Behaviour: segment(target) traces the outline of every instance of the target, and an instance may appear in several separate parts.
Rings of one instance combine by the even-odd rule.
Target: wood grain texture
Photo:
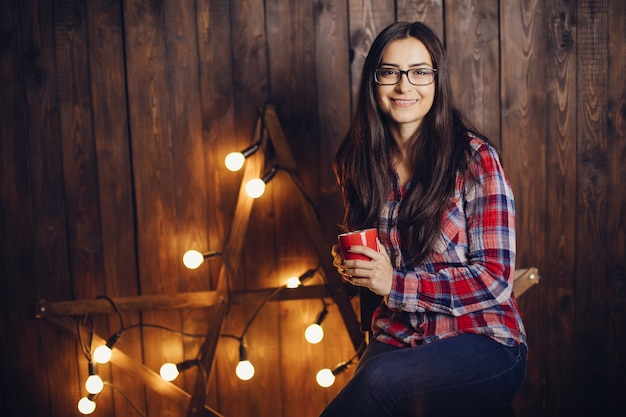
[[[55,41],[60,128],[66,206],[68,219],[67,226],[70,272],[73,294],[80,298],[89,298],[105,292],[104,268],[101,232],[96,146],[93,133],[94,129],[88,53],[89,49],[86,7],[83,2],[69,0],[56,2],[54,10]],[[89,375],[88,368],[90,352],[78,356],[78,380],[81,387]],[[112,396],[103,396],[98,405],[99,410],[107,415],[113,410]],[[92,317],[95,327],[105,327],[107,323],[104,317]],[[111,379],[105,369],[100,376],[105,379]],[[90,350],[91,346],[87,344],[86,349]]]
[[[224,169],[224,158],[228,153],[241,150],[250,145],[250,138],[234,134],[236,117],[234,113],[233,80],[230,76],[225,79],[221,75],[232,73],[231,34],[231,13],[229,1],[204,0],[196,2],[196,29],[198,40],[198,55],[201,120],[204,147],[207,205],[207,250],[222,250],[228,233],[232,225],[232,214],[235,209],[236,201],[231,190],[236,190],[241,180],[241,174],[232,173]],[[209,387],[206,402],[213,405],[218,404],[217,385],[217,373],[214,367],[210,370]],[[215,289],[224,263],[212,262],[207,265],[210,288]]]
[[[327,336],[318,346],[303,342],[301,333],[321,309],[321,297],[330,302],[326,288],[312,290],[304,299],[282,299],[264,306],[245,337],[258,376],[245,383],[234,378],[238,343],[219,334],[241,332],[265,294],[291,276],[330,260],[328,246],[334,241],[343,210],[331,168],[333,154],[348,129],[363,59],[376,33],[395,20],[422,20],[434,28],[448,46],[459,105],[501,147],[505,170],[514,188],[518,213],[517,268],[536,266],[543,280],[518,300],[530,339],[528,378],[513,406],[518,417],[596,414],[619,416],[626,414],[621,396],[625,382],[625,233],[626,56],[625,5],[619,1],[285,0],[256,1],[244,0],[149,1],[123,0],[7,0],[0,5],[0,83],[3,88],[0,119],[0,275],[4,284],[0,297],[1,366],[0,415],[74,415],[88,366],[73,335],[34,318],[33,302],[44,299],[53,304],[92,302],[99,292],[130,301],[143,295],[178,304],[174,310],[124,310],[126,325],[149,322],[209,335],[208,356],[215,354],[206,403],[225,416],[316,416],[350,378],[352,367],[327,390],[314,384],[315,371],[347,360],[355,351],[338,306],[333,303],[323,324]],[[190,398],[172,401],[128,373],[126,369],[156,371],[164,359],[182,360],[197,353],[200,341],[154,329],[126,332],[116,345],[129,360],[98,368],[104,378],[120,389],[102,392],[96,415],[133,415],[121,391],[148,416],[187,416]],[[304,213],[288,175],[281,171],[268,185],[265,195],[250,206],[250,224],[236,223],[238,194],[245,172],[226,172],[222,161],[228,152],[244,149],[258,139],[257,109],[268,100],[276,107],[299,176],[318,213]],[[180,255],[191,245],[200,250],[233,251],[233,266],[217,257],[193,272],[181,268]],[[98,335],[117,331],[120,321],[109,309],[92,311]],[[281,152],[270,144],[246,162],[261,173],[270,168]],[[178,300],[182,292],[231,300],[229,310]],[[191,369],[173,385],[195,397],[196,376]],[[303,219],[320,214],[320,230],[308,231]],[[322,268],[310,285],[319,286],[335,270]],[[301,234],[319,237],[317,246],[298,238]],[[245,237],[236,245],[228,238],[231,232]],[[359,297],[348,300],[358,314]]]
[[[32,100],[51,86],[38,79],[44,72],[45,60],[36,57],[38,51],[46,51],[35,30],[39,25],[35,22],[30,24],[31,15],[22,15],[17,0],[0,3],[0,26],[2,30],[0,54],[0,82],[3,87],[3,99],[0,103],[0,246],[0,274],[4,289],[0,298],[0,331],[7,343],[2,343],[0,361],[0,409],[3,415],[43,415],[49,413],[49,395],[46,378],[26,378],[22,375],[43,375],[46,368],[45,355],[36,347],[42,343],[41,325],[30,320],[27,305],[39,295],[37,280],[37,264],[32,260],[38,246],[33,238],[41,222],[33,216],[44,211],[33,206],[33,200],[29,191],[32,186],[41,186],[30,173],[32,168],[37,175],[38,163],[29,159],[29,142],[35,142],[29,134],[27,97],[31,99],[32,109],[41,111],[40,116],[32,118],[33,128],[44,128],[50,121],[44,117],[48,112],[46,102]],[[33,30],[24,30],[20,35],[19,26],[27,22]],[[33,54],[25,60],[22,55],[26,50]],[[69,345],[63,339],[61,349]],[[31,401],[38,394],[40,401]],[[36,71],[25,73],[24,69]],[[50,30],[49,25],[42,30]],[[49,259],[47,253],[42,255]]]
[[[247,138],[247,143],[253,142],[250,138],[261,107],[268,101],[269,87],[269,65],[267,53],[267,35],[265,31],[265,11],[263,4],[246,0],[239,0],[231,3],[231,33],[233,57],[233,74],[235,113],[236,117],[235,132],[239,136]],[[233,288],[242,289],[251,289],[262,283],[255,280],[267,278],[275,268],[276,256],[273,239],[274,221],[273,200],[270,196],[272,186],[268,184],[266,197],[257,199],[254,204],[245,242],[243,248],[241,270],[255,272],[234,277]],[[264,153],[259,152],[253,156],[261,159],[261,172],[265,173],[271,168],[271,149],[266,148]],[[267,240],[270,244],[258,244]],[[265,167],[265,158],[270,159]],[[261,258],[265,262],[257,262]]]
[[[217,345],[222,334],[222,329],[226,328],[226,312],[231,317],[237,317],[232,315],[233,310],[228,307],[228,294],[234,285],[242,267],[241,255],[247,236],[254,200],[247,196],[245,186],[249,180],[260,177],[262,171],[262,160],[257,156],[247,162],[239,192],[233,220],[233,226],[229,233],[224,252],[225,262],[221,268],[216,291],[223,300],[222,304],[213,308],[210,312],[207,329],[207,335],[201,350],[201,357],[206,369],[210,370],[210,364],[215,363],[215,357],[219,361],[220,357],[217,353]],[[219,384],[216,388],[220,390],[225,387],[225,381],[232,380],[232,371],[224,375],[218,365],[217,380]],[[234,394],[232,390],[218,392],[220,399],[226,398],[225,404],[231,404],[228,396]],[[220,411],[229,412],[228,408],[220,408]],[[245,327],[245,323],[240,326]],[[196,398],[198,393],[193,396]]]
[[[177,233],[176,192],[177,185],[173,150],[172,92],[169,81],[173,75],[169,70],[168,65],[173,53],[168,47],[163,2],[135,2],[124,2],[125,47],[127,52],[127,81],[135,197],[136,201],[138,264],[141,294],[176,293],[179,287],[180,247]],[[160,330],[149,328],[143,331],[143,344],[154,348],[144,350],[144,365],[152,369],[159,369],[163,362],[181,362],[185,355],[182,337],[166,335]],[[152,392],[147,391],[146,413],[176,417],[184,415],[184,411]],[[171,328],[180,328],[182,319],[179,311],[169,313],[165,312],[147,311],[142,314],[142,320],[152,323],[158,323]]]
[[[24,101],[28,110],[26,114],[28,129],[24,137],[27,148],[29,186],[26,191],[31,204],[21,208],[26,220],[33,223],[32,234],[29,238],[33,245],[29,255],[30,263],[35,258],[33,274],[28,282],[19,285],[31,285],[38,298],[43,294],[50,300],[70,299],[72,295],[71,287],[65,200],[63,194],[63,168],[57,95],[54,35],[54,16],[51,3],[19,2],[20,36],[22,55]],[[67,415],[75,410],[75,403],[67,400],[80,398],[81,390],[78,377],[77,360],[79,353],[73,340],[62,335],[58,330],[47,328],[31,329],[35,338],[26,341],[33,343],[23,353],[19,364],[29,375],[38,375],[41,368],[46,370],[45,377],[36,378],[33,395],[41,389],[48,402],[48,407],[35,405],[30,398],[21,404],[34,412]],[[47,391],[41,384],[61,380],[72,381],[62,390]],[[23,311],[27,299],[11,301]],[[34,350],[34,346],[44,346],[47,348]]]
[[[354,106],[359,87],[361,81],[362,67],[371,45],[380,31],[395,21],[395,6],[393,0],[375,1],[350,0],[348,9],[349,17],[349,34],[350,58],[351,90],[352,102]]]
[[[93,136],[93,119],[90,89],[86,13],[83,2],[71,0],[57,2],[54,8],[55,42],[57,76],[61,147],[63,163],[65,198],[68,221],[68,239],[70,271],[73,281],[73,292],[80,298],[92,297],[104,291],[101,229],[95,142]]]
[[[168,71],[170,79],[170,117],[172,121],[172,150],[176,235],[170,238],[176,242],[178,258],[177,273],[180,278],[177,291],[202,291],[211,288],[206,268],[190,270],[183,266],[180,258],[189,248],[201,248],[207,250],[207,226],[208,196],[206,192],[206,177],[204,143],[202,135],[201,103],[198,67],[198,51],[195,1],[186,0],[177,2],[166,2],[164,7]],[[202,309],[190,309],[182,311],[182,327],[192,334],[205,332],[210,312]],[[194,338],[183,338],[183,359],[195,358],[201,346],[201,341]],[[184,373],[181,377],[181,386],[191,393],[196,377],[190,373]],[[191,194],[195,198],[187,198]]]
[[[396,0],[396,21],[419,21],[428,25],[437,35],[443,42],[445,38],[444,27],[444,21],[447,20],[444,15],[444,0]],[[449,5],[452,7],[446,7],[446,11],[449,9],[456,10],[460,2],[455,1]],[[450,25],[455,25],[454,19]]]
[[[95,142],[102,242],[102,255],[104,267],[104,293],[111,297],[126,296],[136,296],[140,285],[136,272],[135,224],[127,97],[124,73],[123,30],[121,3],[113,0],[86,3],[89,70],[92,102],[93,138]],[[145,390],[134,382],[134,378],[117,366],[101,366],[98,372],[103,372],[102,378],[112,383],[127,396],[134,405],[145,411]],[[140,332],[130,332],[117,344],[132,358],[141,358],[142,345]],[[133,412],[128,402],[114,389],[107,394],[113,398],[114,414],[119,415]],[[111,315],[107,326],[96,330],[109,336],[119,330],[120,323],[116,315]],[[124,312],[125,324],[137,323],[141,320],[137,311]]]
[[[230,9],[230,2],[225,0],[216,1],[204,0],[196,3],[197,23],[199,79],[202,132],[204,147],[203,152],[205,156],[207,209],[207,235],[206,250],[222,250],[231,223],[236,201],[232,191],[238,189],[241,179],[241,174],[233,173],[224,169],[224,159],[228,153],[243,150],[251,144],[251,129],[246,136],[236,135],[234,131],[237,117],[234,113],[233,80],[230,76],[225,79],[221,75],[232,73]],[[221,264],[213,262],[208,265],[211,288],[215,287]]]
[[[315,37],[312,2],[295,2],[287,0],[272,0],[265,2],[266,6],[268,62],[268,69],[270,88],[268,100],[273,103],[281,103],[276,109],[294,158],[303,174],[301,178],[310,196],[316,201],[319,191],[317,174],[309,177],[308,173],[316,171],[319,154],[319,147],[315,138],[319,137],[316,108],[316,92]],[[289,37],[283,34],[289,32]]]
[[[274,65],[280,58],[274,60],[269,47],[272,43],[269,10],[273,5],[252,1],[242,0],[231,3],[231,36],[233,44],[233,79],[235,83],[235,111],[238,129],[245,127],[245,137],[249,138],[260,107],[269,100],[273,82],[272,73],[281,70]],[[278,359],[278,342],[276,337],[279,326],[277,305],[267,305],[247,333],[245,342],[248,346],[248,354],[257,371],[252,381],[241,382],[233,374],[238,359],[238,351],[235,343],[223,340],[224,346],[230,345],[236,358],[233,362],[225,363],[226,367],[219,375],[220,404],[225,414],[235,415],[266,414],[272,412],[270,403],[282,403],[279,387],[270,382],[278,377],[278,369],[269,365]],[[277,282],[272,282],[272,272],[277,270],[278,256],[275,233],[278,223],[274,193],[278,183],[275,177],[266,187],[264,196],[253,201],[248,226],[242,239],[240,259],[240,273],[234,276],[231,284],[233,289],[250,289],[276,286]],[[239,329],[243,329],[257,306],[240,306],[229,310],[229,319],[224,326],[225,332],[239,334]],[[270,145],[254,155],[259,165],[258,177],[262,177],[274,163]],[[250,402],[240,402],[239,398],[249,398]],[[284,59],[281,51],[273,51]],[[288,83],[287,79],[279,81]]]
[[[449,7],[445,9],[446,30],[445,38],[447,55],[449,59],[452,89],[455,103],[474,126],[500,147],[500,92],[499,76],[500,72],[498,4],[496,0],[479,2],[468,0],[461,2],[455,2],[455,7]]]
[[[607,410],[617,415],[626,413],[626,405],[621,398],[621,387],[626,386],[626,360],[623,355],[613,355],[614,347],[626,345],[626,320],[624,316],[626,311],[626,191],[624,185],[626,181],[626,168],[623,163],[626,159],[626,80],[623,75],[626,71],[626,32],[623,25],[626,9],[624,2],[608,2],[608,86],[608,115],[607,145],[608,159],[607,222],[607,269],[608,279],[605,297],[608,309],[606,342],[604,346],[606,361],[604,373],[607,379]]]
[[[574,302],[575,284],[573,278],[575,270],[576,209],[570,202],[576,199],[576,111],[577,81],[576,43],[577,33],[574,7],[564,2],[555,2],[546,10],[549,21],[546,70],[548,134],[551,140],[547,141],[546,155],[547,169],[546,176],[548,192],[546,199],[547,209],[547,236],[553,260],[545,265],[544,276],[549,278],[542,283],[542,298],[546,297],[548,314],[552,319],[546,323],[547,333],[559,336],[545,341],[541,351],[544,361],[551,364],[545,371],[547,375],[546,400],[546,415],[555,414],[577,401],[572,396],[573,371],[568,358],[560,353],[569,349],[574,343],[575,328],[574,323]]]
[[[577,107],[577,167],[576,256],[576,266],[575,283],[576,293],[574,321],[577,327],[575,341],[580,348],[575,355],[577,366],[573,377],[578,381],[573,390],[576,399],[585,394],[600,399],[606,398],[608,379],[604,379],[602,370],[606,365],[606,359],[603,354],[606,331],[607,310],[606,305],[608,233],[607,225],[608,201],[608,156],[607,127],[608,72],[606,61],[608,54],[608,1],[593,2],[583,1],[578,3],[577,13],[578,21],[578,66],[577,80],[578,84]],[[608,402],[602,399],[595,407],[590,404],[579,404],[579,409],[584,413],[608,413]]]
[[[544,282],[550,280],[541,272],[546,266],[546,209],[545,205],[546,143],[543,139],[546,127],[545,68],[543,61],[535,57],[546,55],[544,10],[545,4],[534,2],[504,2],[500,4],[501,50],[501,129],[502,133],[501,150],[503,165],[514,192],[516,201],[516,225],[517,247],[516,266],[536,265],[544,278]],[[544,366],[543,362],[546,304],[538,297],[544,288],[541,284],[537,290],[526,295],[519,302],[528,337],[528,367],[526,380],[515,403],[515,410],[524,415],[541,415]]]
[[[317,103],[319,131],[319,137],[324,139],[319,141],[320,151],[319,167],[320,175],[320,186],[326,191],[336,183],[332,169],[332,160],[337,148],[349,129],[351,114],[350,74],[350,62],[348,46],[348,31],[345,25],[347,18],[347,5],[343,2],[334,0],[316,1],[314,10],[315,44],[315,56],[314,63],[316,70]],[[327,194],[323,192],[319,197],[326,202]],[[333,218],[337,218],[335,213],[328,213]],[[322,210],[322,217],[327,213]],[[320,203],[320,209],[325,206]]]

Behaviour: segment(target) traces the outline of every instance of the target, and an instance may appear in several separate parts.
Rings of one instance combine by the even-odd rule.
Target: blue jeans
[[[360,360],[352,378],[322,413],[321,417],[371,416],[380,417],[465,416],[472,415],[483,416],[507,409],[522,384],[526,371],[526,346],[506,347],[485,336],[466,334],[448,338],[432,343],[401,349],[375,341],[369,344]]]

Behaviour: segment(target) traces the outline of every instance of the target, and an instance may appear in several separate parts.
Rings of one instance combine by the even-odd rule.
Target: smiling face
[[[405,140],[410,138],[420,126],[424,117],[431,109],[435,96],[436,80],[431,84],[419,86],[414,85],[409,82],[406,74],[403,74],[399,83],[395,85],[376,85],[377,102],[382,112],[386,115],[389,126],[396,140]],[[433,68],[431,57],[428,51],[422,42],[412,37],[408,37],[391,41],[384,49],[379,67],[404,70],[419,68]]]

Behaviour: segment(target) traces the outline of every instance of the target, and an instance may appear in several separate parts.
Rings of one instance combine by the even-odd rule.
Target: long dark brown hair
[[[461,114],[453,105],[448,64],[442,43],[430,28],[422,23],[395,22],[383,30],[374,41],[364,63],[357,102],[350,130],[339,148],[334,161],[334,169],[344,198],[345,212],[343,227],[348,230],[376,227],[384,202],[391,189],[394,176],[392,158],[399,150],[388,129],[384,115],[377,104],[374,72],[379,67],[385,47],[394,40],[410,37],[414,37],[423,43],[429,52],[433,65],[437,70],[435,95],[433,104],[411,142],[407,153],[413,173],[412,181],[399,210],[398,226],[403,244],[415,265],[423,261],[431,250],[440,230],[441,214],[454,192],[456,174],[467,172],[472,151],[469,142],[468,131],[487,141],[484,136],[479,133],[464,120]]]

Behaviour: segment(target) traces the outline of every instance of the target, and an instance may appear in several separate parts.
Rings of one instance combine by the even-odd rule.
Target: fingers
[[[354,246],[350,248],[350,252],[363,255],[370,260],[345,260],[341,255],[338,243],[331,247],[331,255],[333,258],[333,265],[341,276],[343,280],[357,286],[365,287],[379,295],[386,296],[390,294],[393,274],[393,267],[384,247],[378,240],[378,251],[366,246]]]

